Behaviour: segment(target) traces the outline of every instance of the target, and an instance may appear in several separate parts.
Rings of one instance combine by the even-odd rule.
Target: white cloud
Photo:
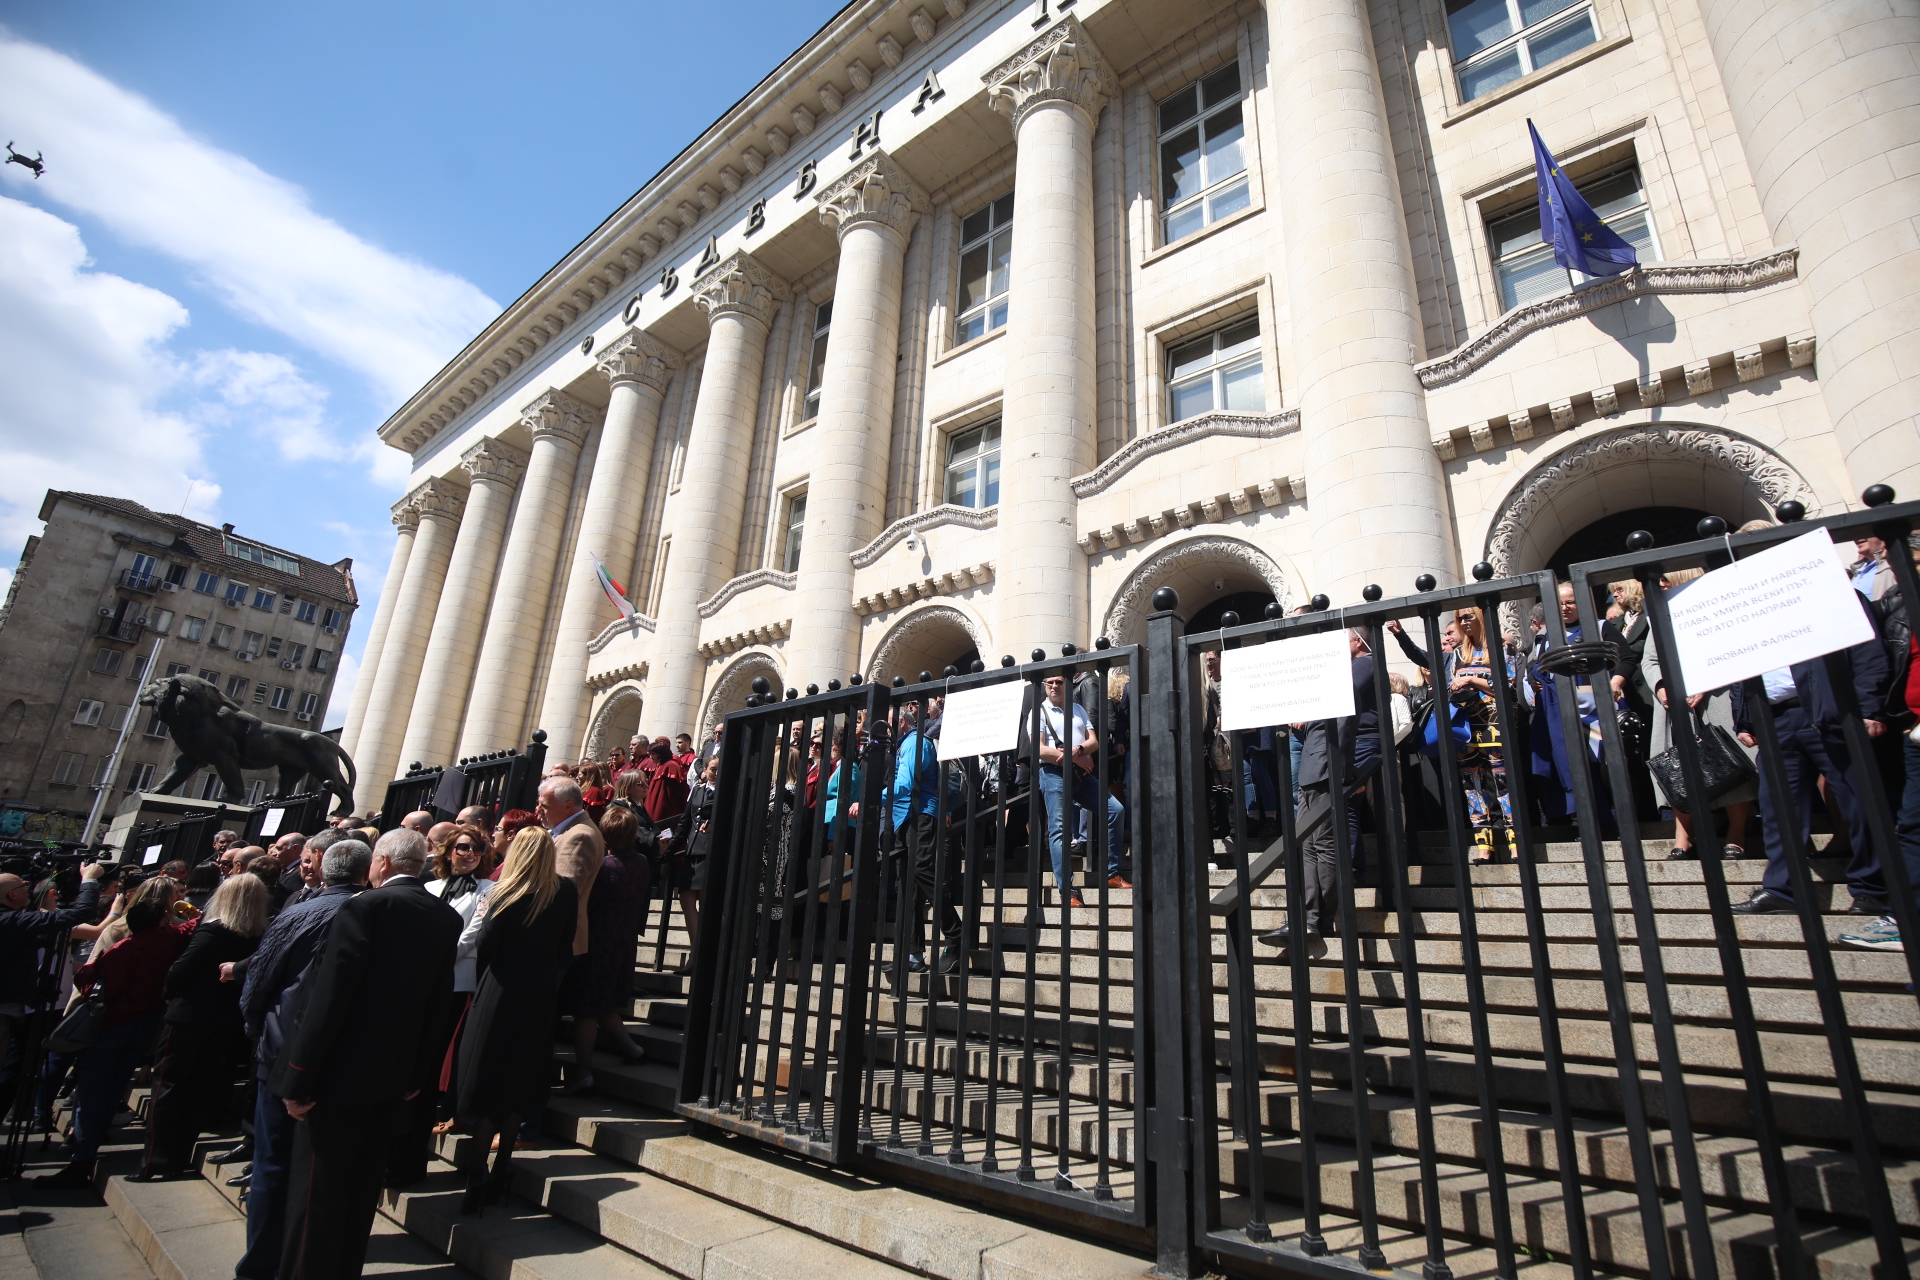
[[[93,217],[122,237],[188,264],[236,312],[352,369],[397,402],[414,391],[499,312],[499,306],[468,281],[371,245],[309,207],[306,193],[238,156],[193,137],[169,115],[62,54],[0,31],[0,110],[13,132],[47,157],[46,175],[37,182],[20,166],[0,166],[5,181]]]
[[[45,488],[61,488],[129,497],[162,510],[178,510],[192,488],[191,516],[212,514],[221,495],[203,455],[201,428],[189,415],[157,408],[179,382],[179,365],[164,345],[189,318],[179,301],[162,292],[105,272],[91,271],[78,228],[32,206],[0,197],[0,351],[6,351],[9,374],[0,383],[0,552],[13,553],[38,526],[37,510]]]

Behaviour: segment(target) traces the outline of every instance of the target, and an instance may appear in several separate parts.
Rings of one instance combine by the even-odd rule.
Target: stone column
[[[475,672],[485,615],[516,486],[527,465],[527,454],[501,441],[488,438],[464,451],[461,462],[471,478],[466,509],[453,548],[400,752],[400,761],[450,764]]]
[[[1085,555],[1076,544],[1076,502],[1069,481],[1094,465],[1096,438],[1095,267],[1091,144],[1100,109],[1114,89],[1114,78],[1079,22],[1068,17],[985,76],[989,105],[1012,118],[1017,145],[1001,455],[997,640],[1023,660],[1032,647],[1086,642],[1089,581]]]
[[[859,620],[852,608],[853,568],[850,555],[875,537],[883,527],[894,402],[905,248],[914,223],[928,205],[924,194],[889,155],[876,151],[818,196],[822,220],[836,229],[840,245],[833,311],[807,490],[806,520],[797,568],[787,666],[789,685],[846,678],[859,663]]]
[[[1838,0],[1702,0],[1700,8],[1736,128],[1775,244],[1795,242],[1817,342],[1816,373],[1855,494],[1878,480],[1893,484],[1902,499],[1920,498],[1920,443],[1912,381],[1920,367],[1920,241],[1914,215],[1920,208],[1920,172],[1907,159],[1920,132],[1920,15],[1912,4]]]
[[[560,567],[565,584],[555,643],[539,726],[548,732],[548,750],[569,761],[583,749],[591,697],[586,681],[589,643],[617,614],[599,584],[589,553],[596,554],[611,572],[622,572],[637,530],[665,390],[672,375],[682,366],[680,356],[638,329],[629,329],[603,350],[595,362],[611,383],[610,401],[595,456],[573,562]]]
[[[1277,172],[1268,189],[1278,193],[1297,385],[1291,398],[1300,410],[1314,577],[1307,591],[1327,594],[1335,604],[1360,600],[1362,586],[1375,581],[1391,595],[1410,591],[1418,574],[1431,571],[1444,582],[1457,580],[1445,485],[1414,366],[1424,353],[1415,284],[1386,113],[1364,0],[1274,0],[1267,5],[1275,82],[1282,92]]]
[[[343,748],[351,758],[356,748],[375,674],[379,667],[394,608],[416,538],[419,519],[410,494],[392,507],[392,520],[396,528],[396,541],[375,613],[367,637],[340,740]]]
[[[475,672],[473,689],[456,756],[470,756],[521,745],[536,660],[550,599],[555,562],[565,529],[574,474],[581,450],[598,412],[561,391],[550,389],[523,408],[521,422],[531,430],[532,444],[520,497],[507,537]]]
[[[671,531],[670,556],[659,586],[655,636],[651,648],[643,730],[656,736],[695,731],[705,663],[698,652],[700,625],[698,606],[732,575],[735,566],[769,322],[778,303],[788,295],[786,285],[745,252],[736,252],[701,276],[693,285],[694,298],[709,319],[710,335],[682,469],[681,489],[670,504],[663,527]]]
[[[443,479],[433,479],[410,495],[419,516],[419,530],[395,604],[379,670],[375,673],[357,747],[357,793],[368,807],[384,802],[385,788],[403,766],[400,757],[401,739],[408,722],[430,630],[436,611],[468,494]]]

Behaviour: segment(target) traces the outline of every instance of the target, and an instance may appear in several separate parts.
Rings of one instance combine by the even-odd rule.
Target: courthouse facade
[[[415,467],[343,739],[367,780],[517,744],[543,728],[558,759],[648,733],[701,732],[765,675],[776,688],[905,674],[1047,646],[1138,640],[1153,587],[1172,584],[1197,618],[1267,600],[1356,600],[1371,581],[1398,595],[1423,571],[1456,582],[1479,560],[1513,572],[1616,551],[1630,527],[1676,537],[1705,512],[1739,523],[1793,497],[1815,512],[1845,509],[1875,480],[1920,497],[1920,160],[1920,24],[1893,5],[1846,0],[855,0],[549,272],[379,430]],[[1640,268],[1610,279],[1572,279],[1540,241],[1529,118],[1596,210],[1639,250]],[[639,611],[621,619],[597,583],[597,558]]]

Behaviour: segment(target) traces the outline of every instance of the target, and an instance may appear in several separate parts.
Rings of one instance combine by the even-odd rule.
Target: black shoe
[[[244,1188],[250,1185],[251,1172],[250,1165],[246,1170],[224,1181],[226,1186],[238,1188]]]
[[[34,1180],[35,1186],[51,1190],[94,1190],[93,1167],[91,1162],[73,1162],[65,1166],[56,1173],[38,1176]]]
[[[511,1174],[511,1164],[496,1163],[487,1178],[484,1187],[484,1200],[487,1205],[495,1205],[503,1202],[507,1197]]]
[[[182,1171],[162,1168],[145,1168],[137,1172],[126,1176],[126,1181],[136,1183],[151,1183],[175,1180],[182,1176]]]
[[[1877,917],[1889,914],[1889,908],[1886,898],[1866,894],[1854,893],[1847,914]]]
[[[1797,909],[1793,902],[1770,890],[1762,889],[1754,894],[1748,902],[1732,905],[1730,909],[1734,914],[1745,915],[1772,914],[1795,914]]]
[[[1669,861],[1699,860],[1699,854],[1696,848],[1681,848],[1676,846],[1669,851],[1664,860]]]
[[[483,1212],[487,1180],[481,1175],[469,1174],[466,1187],[459,1206],[459,1213],[463,1216],[478,1216]]]
[[[1257,940],[1264,945],[1285,948],[1290,940],[1290,925],[1283,925],[1275,929],[1260,935]],[[1320,937],[1320,930],[1309,922],[1304,928],[1304,936],[1310,939]]]
[[[253,1153],[253,1144],[251,1139],[245,1139],[231,1149],[209,1156],[208,1161],[217,1166],[239,1163],[245,1163],[251,1161]]]
[[[943,949],[938,959],[937,972],[941,974],[953,974],[960,966],[960,949],[956,946],[948,946]]]

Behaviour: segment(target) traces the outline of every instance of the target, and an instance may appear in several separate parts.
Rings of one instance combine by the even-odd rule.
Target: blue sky
[[[48,487],[112,493],[212,521],[324,560],[352,555],[365,609],[348,655],[357,658],[392,541],[386,510],[403,488],[406,460],[371,435],[392,408],[841,6],[802,0],[707,6],[643,3],[588,6],[342,2],[325,5],[0,0],[0,140],[46,156],[46,177],[0,165],[0,530],[1,593]],[[346,665],[326,723],[339,724],[358,662]]]

